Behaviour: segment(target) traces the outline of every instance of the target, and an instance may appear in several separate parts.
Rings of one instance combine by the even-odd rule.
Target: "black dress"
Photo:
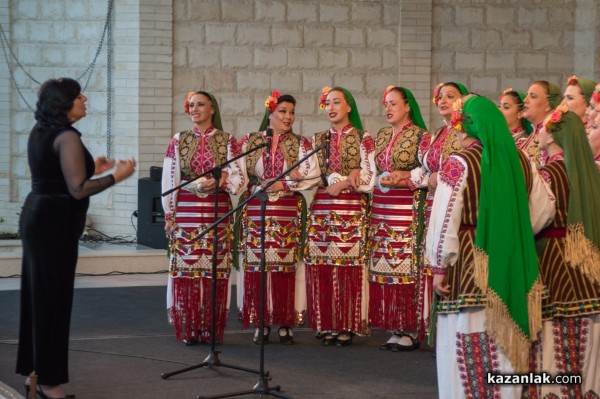
[[[75,271],[78,255],[78,242],[84,228],[90,195],[95,194],[114,184],[114,178],[110,176],[88,180],[94,173],[94,160],[81,141],[81,134],[72,127],[45,128],[38,124],[30,132],[28,144],[28,158],[32,179],[32,190],[28,195],[22,208],[19,225],[23,251],[22,264],[20,330],[16,372],[27,376],[32,371],[36,371],[39,383],[45,385],[58,385],[68,382],[68,346]]]

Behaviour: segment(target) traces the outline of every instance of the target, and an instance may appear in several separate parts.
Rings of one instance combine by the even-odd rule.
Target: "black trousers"
[[[27,376],[34,370],[38,376],[38,383],[45,385],[58,385],[68,382],[68,353],[69,335],[73,296],[75,271],[78,255],[78,241],[84,229],[88,201],[77,201],[68,195],[30,193],[23,206],[19,224],[23,250],[22,266],[20,324],[18,352],[16,372]]]

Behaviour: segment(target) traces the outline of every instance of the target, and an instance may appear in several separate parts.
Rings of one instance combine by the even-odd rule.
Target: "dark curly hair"
[[[40,125],[50,127],[59,127],[72,125],[67,116],[69,111],[73,108],[74,100],[81,94],[81,86],[76,80],[69,78],[60,78],[58,79],[51,79],[44,82],[38,91],[38,100],[36,104],[35,118]]]
[[[277,100],[277,104],[282,104],[280,103],[285,102],[293,104],[294,106],[296,105],[296,101],[294,97],[288,94],[283,94],[285,95],[281,95]]]

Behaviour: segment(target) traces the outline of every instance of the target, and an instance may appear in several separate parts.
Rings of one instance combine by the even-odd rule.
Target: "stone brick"
[[[510,70],[514,70],[516,63],[516,55],[515,51],[505,50],[492,50],[487,52],[486,53],[486,71],[493,71],[500,72]]]
[[[443,29],[440,35],[440,48],[446,50],[454,49],[459,50],[465,50],[470,48],[469,40],[468,40],[471,35],[470,33],[471,29],[467,27],[460,27],[448,27]]]
[[[457,5],[455,9],[455,21],[457,26],[482,26],[484,23],[484,7],[478,6],[469,6]]]
[[[211,67],[215,68],[220,66],[220,52],[218,48],[206,46],[190,46],[188,49],[188,67],[194,68],[197,67]]]
[[[575,67],[573,54],[569,52],[558,50],[560,51],[550,51],[546,53],[548,62],[548,72],[558,71],[567,73],[569,76],[572,75]],[[561,86],[563,85],[561,81]]]
[[[269,22],[284,22],[286,15],[286,7],[285,2],[268,0],[269,1],[260,1],[256,2],[256,21]]]
[[[356,69],[362,70],[366,69],[377,70],[379,69],[382,62],[382,54],[380,49],[358,48],[360,49],[353,49],[349,50],[350,56],[350,65],[353,70]]]
[[[340,86],[345,88],[351,92],[354,95],[364,91],[365,89],[366,74],[356,73],[339,73],[334,76],[334,86]]]
[[[300,69],[304,70],[309,69],[314,69],[318,68],[318,50],[314,48],[291,48],[287,50],[288,54],[288,62],[287,69]]]
[[[502,31],[502,47],[506,49],[527,49],[531,48],[531,31],[526,30],[516,31],[511,30],[507,29],[507,30]]]
[[[198,24],[197,22],[189,21],[181,21],[173,24],[173,36],[176,42],[180,44],[194,43],[195,44],[205,44],[205,24]]]
[[[367,48],[380,47],[396,47],[398,38],[398,32],[397,28],[377,27],[369,27],[366,32],[367,34]]]
[[[455,8],[450,6],[442,5],[438,5],[433,8],[432,22],[433,26],[440,27],[451,26],[455,26]]]
[[[517,15],[518,25],[527,28],[548,26],[547,8],[538,7],[520,6],[517,11]]]
[[[318,6],[315,2],[301,1],[287,2],[287,21],[308,24],[318,23]]]
[[[548,50],[553,49],[555,50],[562,47],[562,30],[550,29],[537,29],[532,31],[532,50]]]
[[[473,28],[471,38],[472,45],[474,49],[480,50],[502,48],[501,34],[499,31],[492,29],[483,29]]]
[[[330,70],[324,69],[322,68],[317,71],[313,72],[303,72],[303,93],[314,93],[315,98],[318,103],[319,94],[322,88],[326,86],[332,86],[334,72]]]
[[[377,94],[381,94],[386,87],[390,85],[397,84],[398,77],[396,74],[382,73],[368,73],[366,80],[366,86],[369,93]]]
[[[237,86],[239,91],[246,92],[262,92],[266,89],[270,88],[270,78],[271,74],[267,71],[246,71],[242,70],[237,72]]]
[[[312,115],[315,111],[315,105],[318,101],[318,92],[313,93],[305,94],[296,94],[293,96],[297,99],[296,110],[296,121],[294,127],[294,131],[298,133],[300,132],[298,124],[299,120],[303,118],[308,115]]]
[[[574,25],[576,21],[575,16],[575,7],[571,4],[567,5],[548,7],[548,26],[569,26]],[[583,24],[579,26],[594,26],[595,19],[594,14],[588,6],[588,12],[584,11],[587,7],[580,7],[578,12],[577,25]]]
[[[269,47],[267,48],[256,48],[254,58],[254,67],[260,69],[271,69],[284,68],[287,64],[287,52],[285,48],[277,47]]]
[[[74,2],[70,3],[65,8],[65,15],[68,20],[78,20],[83,18],[87,16],[88,10],[87,5],[83,3],[79,2]]]
[[[279,46],[288,48],[291,47],[302,47],[303,41],[303,31],[301,27],[293,26],[274,26],[271,32],[272,36],[272,46]]]
[[[348,52],[344,49],[332,48],[327,49],[319,49],[319,68],[322,69],[329,69],[329,68],[338,70],[347,68],[349,65],[349,57]]]
[[[472,72],[480,72],[484,70],[485,63],[484,58],[485,53],[481,52],[457,52],[455,60],[456,71],[463,72],[467,71]]]
[[[486,22],[488,26],[502,26],[513,27],[515,23],[516,19],[516,8],[512,6],[507,6],[505,5],[499,6],[490,5],[486,7]]]
[[[529,86],[532,81],[532,79],[528,77],[524,77],[520,74],[508,73],[510,74],[504,74],[500,76],[500,90],[499,95],[505,88],[512,88],[515,90],[522,92],[526,94]]]
[[[498,76],[495,74],[492,75],[474,76],[471,77],[470,86],[469,88],[471,91],[495,100],[502,89],[499,87]]]
[[[522,51],[517,53],[517,70],[525,72],[534,71],[541,75],[543,75],[547,70],[547,57],[545,53],[536,52],[532,51]]]
[[[237,28],[237,45],[260,46],[271,45],[270,38],[270,26],[257,25],[244,25],[240,24]]]
[[[233,45],[235,42],[236,24],[215,24],[209,23],[205,25],[205,44],[212,45]]]
[[[244,0],[229,0],[221,2],[222,10],[222,20],[224,21],[247,22],[254,21],[254,1]]]
[[[366,2],[364,3],[356,3],[352,4],[351,13],[351,22],[357,24],[363,24],[372,26],[376,26],[380,24],[382,19],[383,7],[379,2]]]
[[[302,72],[278,71],[274,71],[271,76],[271,87],[282,92],[291,93],[301,93],[303,84],[302,81]]]
[[[330,25],[326,25],[324,26],[320,25],[318,26],[304,27],[304,47],[313,47],[317,48],[328,47],[333,46],[334,41],[334,27]]]
[[[364,28],[356,26],[341,26],[335,28],[335,45],[338,47],[364,47],[366,42],[366,32]]]
[[[346,23],[350,22],[350,15],[351,5],[348,1],[348,3],[337,2],[333,3],[326,3],[322,2],[320,5],[320,22],[323,24],[335,24]]]
[[[16,2],[16,6],[17,18],[22,19],[20,18],[27,20],[36,19],[40,18],[41,2],[35,1],[20,1]]]
[[[383,71],[393,70],[397,69],[398,63],[401,58],[398,54],[398,51],[395,49],[384,48],[386,49],[382,49],[382,55],[383,59],[381,67],[382,72]]]
[[[254,53],[253,49],[248,47],[223,47],[221,55],[222,59],[222,68],[251,68],[253,64],[254,56],[253,58]]]
[[[400,22],[400,4],[396,0],[391,2],[384,2],[383,7],[383,25],[388,26],[398,26]]]

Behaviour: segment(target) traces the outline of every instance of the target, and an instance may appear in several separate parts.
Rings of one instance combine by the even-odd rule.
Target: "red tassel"
[[[369,307],[370,323],[371,327],[375,327],[391,331],[415,331],[417,327],[416,311],[417,307],[417,297],[414,283],[400,284],[383,284],[375,282],[369,282]]]
[[[312,310],[309,315],[309,326],[317,331],[348,331],[363,335],[367,331],[361,309],[362,293],[362,267],[352,267],[321,265],[306,265],[308,307]]]
[[[265,326],[269,326],[273,325],[293,327],[295,322],[296,314],[294,306],[295,290],[295,273],[291,272],[268,272],[266,275],[265,300]],[[243,318],[243,327],[247,328],[252,325],[258,326],[260,313],[260,282],[261,276],[260,272],[252,272],[246,271],[244,274],[244,295]]]
[[[174,306],[170,309],[170,313],[178,340],[200,340],[206,342],[210,341],[212,311],[211,296],[212,282],[211,278],[174,278],[173,283]],[[222,344],[227,316],[227,302],[228,280],[218,278],[216,288],[216,341]]]

